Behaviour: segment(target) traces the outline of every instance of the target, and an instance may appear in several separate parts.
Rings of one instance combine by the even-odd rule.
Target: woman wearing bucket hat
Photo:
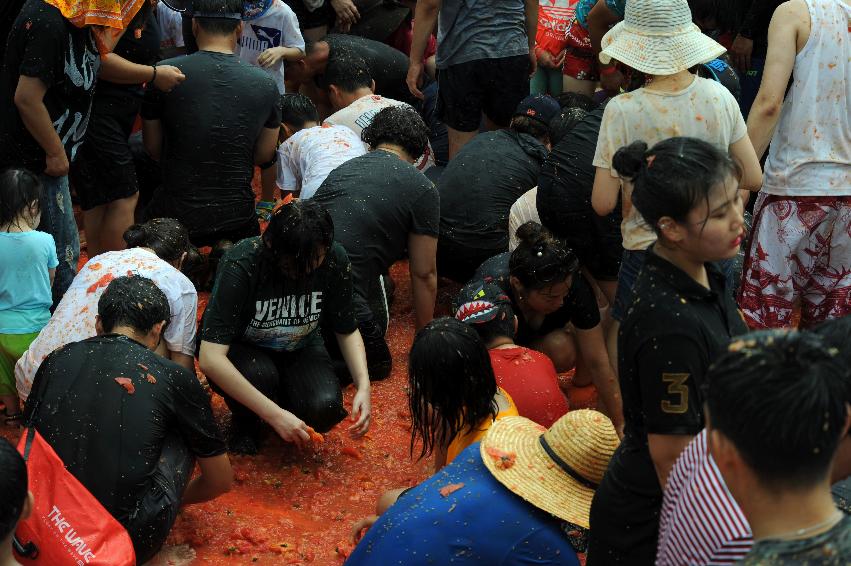
[[[600,61],[607,63],[614,59],[647,75],[645,87],[614,97],[605,108],[593,163],[596,168],[591,205],[598,215],[606,216],[614,210],[622,193],[623,220],[621,224],[624,252],[618,277],[618,287],[612,313],[615,322],[610,328],[608,337],[610,358],[616,360],[616,339],[619,325],[632,301],[632,287],[644,261],[645,251],[657,238],[652,228],[645,224],[631,203],[632,186],[628,179],[623,182],[611,161],[618,149],[640,139],[650,146],[667,138],[685,136],[701,139],[729,152],[742,170],[740,189],[755,191],[761,186],[761,169],[736,100],[720,83],[693,75],[690,69],[724,54],[724,47],[702,34],[693,22],[687,0],[630,0],[626,7],[625,18],[604,36]]]
[[[576,554],[585,550],[583,542],[587,533],[590,502],[618,443],[614,427],[603,414],[590,410],[576,410],[560,418],[549,430],[523,417],[507,417],[494,423],[483,440],[470,446],[451,464],[401,497],[366,534],[347,561],[348,566],[370,564],[542,564],[579,565]]]

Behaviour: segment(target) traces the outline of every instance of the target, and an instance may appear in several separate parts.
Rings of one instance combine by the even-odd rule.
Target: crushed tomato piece
[[[131,379],[124,377],[116,377],[114,380],[126,390],[131,395],[135,393],[135,387]]]
[[[359,460],[363,459],[363,455],[355,448],[350,446],[343,446],[341,449],[341,453],[349,456]]]
[[[486,447],[486,452],[494,461],[497,468],[505,470],[510,468],[516,463],[516,454],[513,452],[506,452],[493,447]]]
[[[114,277],[111,273],[106,273],[99,279],[93,284],[87,288],[87,294],[91,294],[97,291],[97,289],[107,287]]]
[[[155,384],[157,381],[155,377],[151,374],[150,373],[145,376],[147,381],[152,384]]]
[[[458,490],[462,489],[466,485],[463,483],[452,483],[454,484],[449,484],[442,487],[439,491],[442,497],[446,497]]]
[[[309,435],[312,442],[320,443],[324,443],[324,436],[320,433],[316,432],[312,427],[307,427],[307,431]]]

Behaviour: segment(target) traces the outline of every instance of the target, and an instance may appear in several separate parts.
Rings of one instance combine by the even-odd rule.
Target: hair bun
[[[145,224],[133,224],[124,232],[123,237],[129,248],[145,246],[147,244],[148,236]]]
[[[535,254],[540,255],[545,251],[551,237],[549,231],[540,224],[533,221],[528,221],[520,226],[516,231],[516,236],[523,246],[531,248]]]
[[[617,150],[612,159],[612,166],[622,177],[633,178],[646,166],[646,162],[648,146],[644,141],[636,141]]]

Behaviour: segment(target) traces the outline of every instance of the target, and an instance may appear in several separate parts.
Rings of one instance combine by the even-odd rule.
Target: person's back
[[[371,564],[487,564],[492,565],[524,563],[578,565],[578,558],[561,529],[559,520],[512,493],[489,472],[482,460],[479,442],[469,446],[450,464],[403,496],[383,514],[377,523],[366,534],[346,562],[352,566]],[[458,487],[457,491],[447,490],[446,486]]]
[[[525,4],[519,0],[504,1],[484,0],[478,0],[471,2],[451,3],[443,3],[440,10],[437,40],[437,65],[440,70],[448,66],[476,60],[501,58],[527,54],[529,50],[529,41],[526,35],[525,22]]]
[[[299,198],[308,199],[312,197],[327,177],[330,172],[347,161],[366,153],[366,147],[353,131],[346,126],[326,125],[317,125],[299,131],[279,146],[278,185],[283,192],[299,192]]]

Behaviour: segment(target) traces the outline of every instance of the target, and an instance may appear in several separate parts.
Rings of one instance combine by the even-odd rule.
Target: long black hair
[[[10,168],[0,172],[0,226],[10,225],[18,215],[34,202],[38,203],[38,209],[41,210],[41,204],[43,197],[43,187],[37,176],[25,169],[19,168]]]
[[[286,274],[294,279],[301,280],[309,274],[318,260],[330,247],[334,239],[334,227],[330,213],[320,204],[312,200],[295,200],[275,210],[262,237],[265,244],[265,259],[280,266],[283,259],[290,258],[293,264],[293,271]]]
[[[509,262],[509,269],[510,275],[517,278],[524,287],[529,290],[539,290],[564,281],[579,269],[579,262],[574,252],[554,238],[548,230],[538,223],[530,221],[518,227],[516,234],[519,240],[519,245],[511,254]]]
[[[12,532],[22,514],[28,491],[28,475],[26,465],[22,457],[11,443],[4,438],[0,437],[0,540],[5,540]]]
[[[179,260],[184,253],[188,253],[192,247],[189,238],[188,230],[178,221],[172,218],[156,218],[142,224],[135,224],[126,230],[123,236],[128,248],[139,247],[146,247],[152,249],[158,257],[166,261],[171,262]]]
[[[669,217],[678,222],[684,222],[689,212],[702,201],[708,204],[710,194],[714,187],[721,185],[731,176],[740,179],[741,169],[726,152],[703,140],[687,137],[675,137],[661,141],[649,149],[645,142],[637,141],[619,149],[613,157],[612,166],[621,176],[631,180],[634,186],[632,193],[632,202],[644,220],[658,235],[660,231],[658,223],[661,218]]]
[[[497,386],[487,349],[476,331],[469,326],[453,318],[444,317],[432,321],[417,333],[410,352],[409,361],[409,404],[412,420],[411,443],[410,449],[413,454],[414,442],[418,436],[423,442],[420,458],[430,455],[435,447],[448,445],[456,435],[471,430],[487,417],[495,418],[498,410],[494,397],[497,391]]]

